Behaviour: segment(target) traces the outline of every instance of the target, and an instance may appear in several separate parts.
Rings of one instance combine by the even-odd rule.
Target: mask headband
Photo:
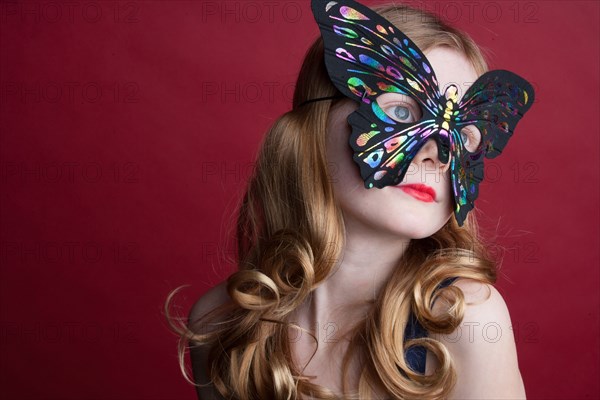
[[[297,106],[298,108],[303,106],[306,104],[319,101],[328,100],[333,99],[346,97],[342,95],[333,95],[335,96],[331,96],[318,98],[307,100],[303,102]]]
[[[494,158],[500,154],[513,134],[515,127],[534,102],[534,88],[523,78],[507,70],[487,71],[474,82],[459,101],[457,85],[450,85],[441,93],[434,70],[422,51],[394,25],[374,11],[353,0],[328,1],[324,0],[312,0],[311,8],[324,42],[324,60],[330,80],[343,95],[359,103],[359,108],[348,116],[347,121],[353,129],[348,141],[354,153],[353,159],[358,166],[366,189],[397,185],[402,181],[413,159],[420,149],[430,138],[436,141],[440,162],[450,164],[455,219],[461,227],[478,196],[480,182],[484,179],[483,158]],[[378,104],[377,98],[384,93],[398,93],[408,96],[418,104],[421,110],[421,117],[418,121],[402,122],[387,114]],[[478,148],[469,148],[462,134],[478,136]]]

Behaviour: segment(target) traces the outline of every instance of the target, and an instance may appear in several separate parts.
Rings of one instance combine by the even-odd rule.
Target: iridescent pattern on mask
[[[452,189],[455,205],[454,211],[458,224],[462,226],[478,195],[479,185],[484,176],[483,159],[497,157],[505,147],[519,121],[535,100],[532,86],[520,76],[505,70],[488,71],[477,79],[458,102],[458,87],[449,84],[442,96],[433,68],[423,53],[410,39],[383,17],[354,0],[328,1],[312,0],[312,10],[324,41],[326,67],[330,78],[340,92],[359,103],[359,109],[348,116],[348,123],[353,127],[349,142],[354,152],[353,159],[359,167],[366,188],[380,188],[401,183],[415,156],[428,139],[433,138],[437,145],[439,158],[442,163],[450,162]],[[385,93],[399,93],[410,97],[419,104],[423,115],[419,121],[404,123],[391,119],[377,103],[377,97]],[[481,144],[471,152],[465,147],[460,131],[470,125],[475,126],[481,134]]]

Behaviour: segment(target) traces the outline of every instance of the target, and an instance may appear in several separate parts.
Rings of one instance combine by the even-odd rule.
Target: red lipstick
[[[406,193],[421,201],[428,202],[433,202],[436,198],[436,194],[434,189],[429,186],[422,184],[409,184],[405,185],[397,186],[401,189]]]

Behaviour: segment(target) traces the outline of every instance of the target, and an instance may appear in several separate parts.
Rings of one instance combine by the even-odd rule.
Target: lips
[[[406,193],[421,201],[428,202],[433,202],[436,198],[436,194],[434,189],[429,186],[422,184],[409,184],[398,186],[398,188],[402,189]]]

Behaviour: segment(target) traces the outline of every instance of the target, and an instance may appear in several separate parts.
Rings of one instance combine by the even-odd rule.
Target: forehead
[[[473,65],[463,53],[447,46],[437,46],[423,52],[431,64],[436,76],[441,94],[443,95],[447,86],[454,83],[458,88],[459,100],[463,95],[474,82],[478,76]]]

